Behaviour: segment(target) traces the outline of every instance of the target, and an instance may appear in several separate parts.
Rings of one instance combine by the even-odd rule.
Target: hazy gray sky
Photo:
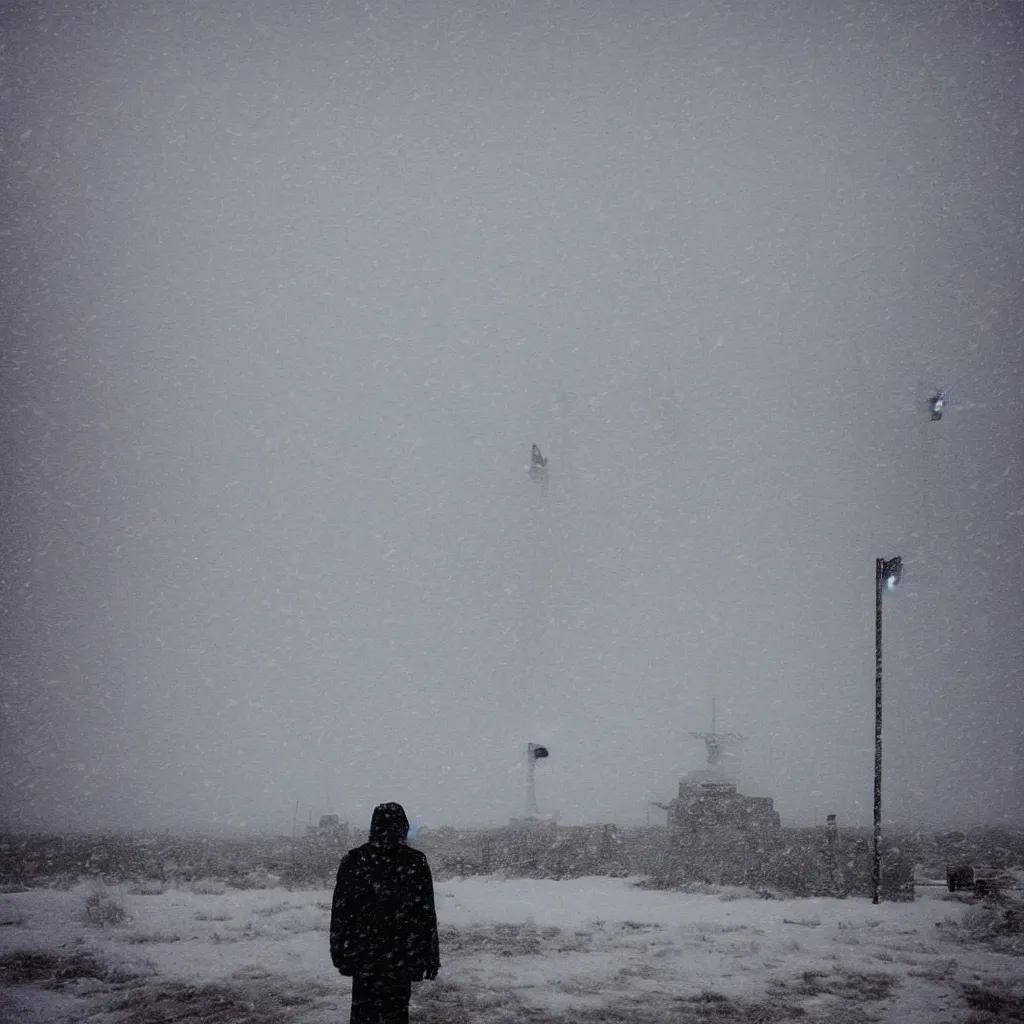
[[[538,802],[567,821],[638,820],[704,757],[688,731],[708,727],[713,696],[720,726],[748,734],[746,788],[774,796],[786,822],[834,810],[849,824],[871,819],[875,556],[904,555],[906,584],[886,601],[886,820],[919,823],[1023,823],[1024,348],[1022,344],[1024,25],[1018,3],[639,2],[375,3],[100,3],[7,3],[0,8],[2,399],[2,821],[14,825],[290,828],[292,816],[333,811],[364,825],[375,802],[399,799],[424,824],[500,821],[522,812],[522,744],[535,739],[552,752],[538,770]],[[546,493],[525,471],[535,440],[551,458]],[[938,387],[951,389],[946,418],[931,424],[924,403]]]

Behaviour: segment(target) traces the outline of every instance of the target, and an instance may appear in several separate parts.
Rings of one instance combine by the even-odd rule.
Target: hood
[[[397,803],[392,802],[380,804],[376,807],[373,813],[369,835],[369,842],[383,844],[396,844],[405,842],[409,829],[409,822],[403,807]]]

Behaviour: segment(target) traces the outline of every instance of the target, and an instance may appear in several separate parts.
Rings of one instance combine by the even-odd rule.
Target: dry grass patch
[[[271,917],[292,909],[292,904],[286,901],[272,904],[267,906],[254,908],[252,912],[255,916],[265,917]]]
[[[93,980],[115,985],[122,985],[138,977],[121,968],[110,965],[88,953],[55,954],[36,950],[17,950],[0,956],[0,983],[7,985],[37,985],[44,988],[59,989],[70,983],[85,980]]]
[[[180,981],[164,980],[134,989],[111,1001],[106,1008],[111,1024],[238,1024],[290,1024],[299,1012],[305,1013],[337,994],[323,985],[307,980],[297,983],[284,976],[261,975],[257,978],[233,980],[229,982],[192,985]]]
[[[536,1024],[784,1024],[806,1018],[805,1011],[791,1003],[771,1000],[754,1003],[728,997],[712,991],[704,991],[700,995],[677,999],[661,1005],[653,1005],[648,1001],[616,1004],[596,1009],[580,1010],[557,1016],[540,1015],[529,1019]]]
[[[558,1012],[528,1006],[515,992],[465,988],[448,980],[414,988],[411,1018],[419,1024],[789,1024],[807,1019],[806,1012],[791,999],[772,999],[756,1002],[735,999],[710,990],[688,997],[670,997],[650,995],[634,1000],[621,1000],[602,1006],[593,1005],[595,994],[591,985],[559,984],[558,990],[581,997],[581,1007]],[[836,1024],[865,1024],[870,1019],[853,1006],[839,1005],[830,1020]]]
[[[420,1024],[481,1024],[485,1022],[516,1022],[536,1019],[522,1004],[518,997],[510,991],[482,989],[470,989],[449,981],[440,980],[413,988],[410,1017]]]
[[[286,1024],[287,1018],[276,1010],[267,1000],[255,999],[249,994],[225,985],[215,984],[193,986],[175,982],[165,982],[159,985],[133,992],[124,998],[113,1002],[109,1008],[113,1021],[135,1024],[166,1024],[184,1022],[207,1022],[219,1024],[234,1022],[252,1024]]]
[[[507,957],[538,955],[542,950],[541,934],[532,926],[513,924],[498,924],[491,926],[478,926],[466,929],[442,927],[439,932],[439,939],[442,952],[453,955],[485,952]],[[557,941],[557,933],[547,940],[552,944]]]
[[[137,945],[152,944],[171,944],[181,941],[181,936],[175,933],[163,932],[130,932],[120,937],[120,941],[129,944]]]
[[[631,932],[648,932],[661,929],[661,925],[657,924],[628,920],[621,922],[620,927],[622,931]]]
[[[968,1024],[1004,1024],[1004,1022],[1024,1022],[1024,978],[1013,981],[993,978],[980,983],[968,983],[961,986],[966,1001],[972,1012],[968,1019]]]
[[[128,916],[123,904],[104,889],[98,888],[89,893],[85,898],[83,910],[83,920],[89,926],[102,928],[116,926],[123,923]]]
[[[588,952],[592,949],[593,937],[589,932],[576,932],[570,935],[560,935],[554,945],[555,950],[559,953],[571,953]]]
[[[950,917],[940,924],[940,928],[950,933],[958,940],[965,943],[985,943],[998,952],[1024,957],[1024,903],[1014,901],[1003,905],[976,905],[968,907],[959,920]]]
[[[889,997],[898,980],[895,975],[884,972],[858,972],[839,969],[832,971],[805,971],[796,979],[774,981],[771,987],[771,993],[782,996],[808,998],[831,995],[845,1000],[867,1002],[884,1000]]]
[[[937,982],[947,980],[954,976],[958,968],[958,961],[954,958],[941,958],[924,965],[915,965],[906,973],[910,976]]]
[[[197,911],[194,916],[195,920],[202,922],[224,922],[232,919],[232,914],[224,912],[215,912]]]

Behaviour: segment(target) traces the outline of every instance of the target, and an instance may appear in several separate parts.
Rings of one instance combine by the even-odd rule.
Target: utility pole
[[[872,904],[879,904],[881,880],[881,853],[880,849],[881,831],[882,735],[882,602],[884,589],[894,589],[902,578],[902,557],[888,559],[877,558],[875,578],[875,747],[874,770],[873,827]]]

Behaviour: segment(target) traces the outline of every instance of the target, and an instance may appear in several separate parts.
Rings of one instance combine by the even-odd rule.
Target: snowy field
[[[502,1022],[759,1022],[824,1020],[845,1024],[868,1021],[917,1022],[1024,1020],[1024,961],[1015,935],[983,942],[987,910],[950,900],[941,888],[924,888],[915,903],[873,905],[863,899],[762,899],[739,890],[668,892],[640,888],[634,880],[593,877],[567,881],[480,877],[441,882],[435,887],[443,952],[440,979],[414,986],[412,1021],[495,1024]],[[213,881],[184,888],[79,885],[71,889],[36,888],[0,895],[0,1020],[7,1022],[286,1022],[325,1024],[347,1020],[350,982],[337,976],[328,957],[329,892],[322,890],[233,890]]]

